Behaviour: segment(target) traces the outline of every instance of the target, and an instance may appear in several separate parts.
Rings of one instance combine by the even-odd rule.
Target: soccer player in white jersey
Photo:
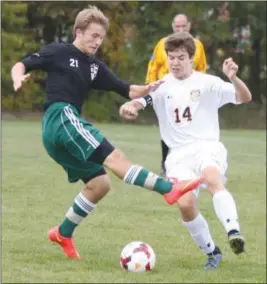
[[[120,109],[120,115],[127,119],[136,119],[139,110],[144,108],[148,105],[152,105],[158,118],[161,137],[170,148],[165,165],[167,172],[167,176],[179,179],[187,179],[201,175],[206,177],[202,187],[207,187],[212,197],[214,207],[216,214],[226,231],[231,249],[237,254],[244,252],[244,238],[241,234],[236,205],[232,195],[225,187],[227,163],[227,151],[220,141],[220,134],[218,114],[218,109],[227,103],[238,104],[251,101],[251,94],[244,82],[237,77],[238,67],[231,57],[225,60],[222,67],[224,73],[228,78],[230,82],[225,82],[219,77],[198,72],[193,70],[192,62],[195,51],[195,44],[192,36],[186,32],[181,32],[169,36],[165,44],[165,48],[168,58],[170,73],[163,78],[165,82],[154,92],[144,98],[136,99],[122,105]],[[205,270],[217,267],[222,258],[222,254],[218,246],[216,246],[211,236],[207,222],[198,209],[197,202],[198,191],[186,193],[177,203],[183,222],[189,231],[193,239],[207,256],[207,261],[204,266]]]

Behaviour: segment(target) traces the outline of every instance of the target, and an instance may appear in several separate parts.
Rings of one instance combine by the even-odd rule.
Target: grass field
[[[131,186],[127,186],[112,175],[112,190],[98,206],[95,212],[82,223],[76,232],[76,243],[83,260],[79,262],[66,259],[58,246],[48,243],[47,230],[61,221],[83,183],[69,184],[62,169],[50,159],[43,148],[41,140],[41,128],[39,122],[16,121],[3,121],[2,126],[2,283],[149,283],[266,283],[266,137],[264,131],[222,131],[222,139],[229,151],[228,187],[234,195],[239,209],[240,221],[246,241],[246,253],[239,256],[234,255],[228,246],[226,235],[214,212],[211,197],[203,190],[200,195],[200,207],[203,214],[208,220],[213,237],[222,250],[224,258],[219,269],[212,271],[205,271],[201,268],[205,260],[204,256],[194,243],[181,223],[176,207],[167,206],[159,195]],[[106,136],[118,147],[127,153],[132,160],[158,172],[160,155],[158,128],[152,126],[112,125],[103,124],[98,126]],[[119,257],[122,246],[133,240],[141,240],[150,244],[156,252],[157,262],[154,270],[148,273],[138,274],[125,272],[120,268]]]

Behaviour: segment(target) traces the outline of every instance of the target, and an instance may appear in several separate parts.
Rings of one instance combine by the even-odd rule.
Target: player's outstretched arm
[[[52,43],[43,47],[40,51],[37,52],[25,57],[20,61],[15,64],[12,68],[11,73],[11,78],[12,76],[14,90],[17,91],[30,76],[29,71],[33,70],[37,70],[39,69],[44,71],[48,71],[53,66],[54,58],[56,52],[60,52],[62,46],[60,44],[56,43]]]
[[[18,62],[12,67],[11,74],[11,78],[12,76],[14,90],[16,91],[19,89],[20,89],[24,82],[26,82],[30,76],[30,74],[29,73],[25,75],[25,71],[26,69],[23,63],[22,62]]]
[[[246,85],[241,79],[237,77],[238,65],[234,62],[232,58],[229,58],[225,60],[223,64],[223,71],[225,75],[226,75],[233,85],[236,91],[236,99],[238,102],[245,103],[251,101],[252,97],[251,93]]]
[[[164,81],[162,80],[157,80],[159,81],[152,82],[146,85],[130,85],[130,89],[129,94],[130,99],[133,99],[143,97],[147,95],[151,92],[155,91]]]

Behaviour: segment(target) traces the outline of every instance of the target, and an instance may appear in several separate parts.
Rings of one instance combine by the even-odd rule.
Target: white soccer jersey
[[[161,137],[169,148],[176,148],[197,141],[205,140],[218,141],[220,137],[218,111],[220,107],[228,103],[238,104],[236,97],[234,86],[230,83],[224,81],[218,77],[200,72],[194,71],[191,76],[184,80],[175,79],[172,74],[167,74],[162,80],[166,81],[157,90],[151,93],[153,107],[156,113],[159,123]]]

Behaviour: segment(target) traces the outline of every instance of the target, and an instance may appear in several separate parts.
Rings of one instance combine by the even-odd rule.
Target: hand
[[[128,120],[132,120],[136,119],[138,115],[138,111],[131,102],[127,102],[123,104],[120,108],[119,112],[121,117],[122,117]]]
[[[234,62],[232,58],[230,58],[226,59],[223,63],[223,73],[230,79],[228,80],[233,80],[235,77],[238,70],[238,65]]]
[[[156,90],[160,85],[164,83],[164,81],[163,80],[160,80],[153,82],[146,85],[130,85],[130,90],[129,95],[130,99],[134,99],[146,96],[147,95],[151,92]]]
[[[20,76],[21,77],[17,77],[14,81],[13,79],[13,87],[16,92],[19,88],[20,89],[24,82],[25,82],[29,79],[30,75],[29,72],[28,74]]]
[[[157,81],[149,83],[150,84],[146,85],[147,89],[147,94],[151,92],[156,90],[156,88],[157,90],[159,86],[165,82],[162,80],[157,80]]]

